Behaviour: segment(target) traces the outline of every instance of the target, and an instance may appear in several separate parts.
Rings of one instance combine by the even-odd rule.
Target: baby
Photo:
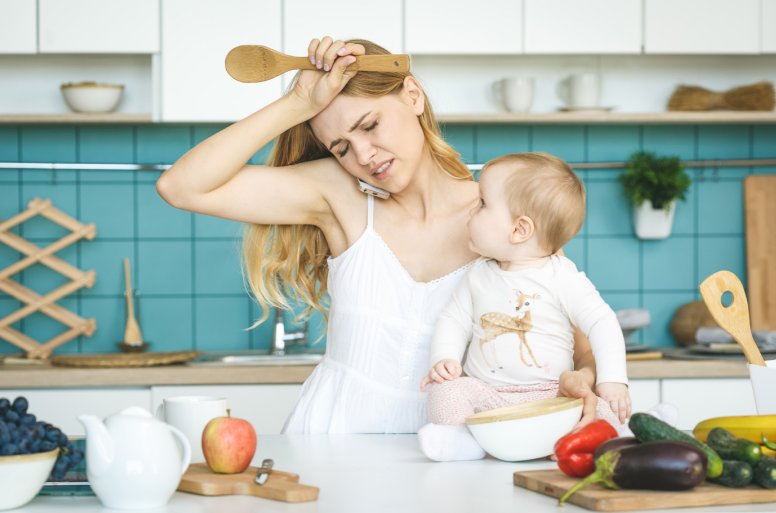
[[[615,314],[600,296],[592,283],[571,261],[556,254],[581,228],[585,215],[585,187],[565,161],[545,153],[524,153],[501,156],[484,165],[480,177],[480,204],[469,213],[470,248],[483,256],[469,270],[436,322],[431,349],[431,369],[420,385],[423,391],[429,383],[428,410],[431,423],[418,430],[421,449],[432,461],[475,460],[486,456],[464,424],[468,416],[481,411],[558,396],[560,373],[574,370],[574,325],[589,338],[597,368],[596,394],[605,400],[598,400],[596,415],[619,427],[629,408],[624,338]]]

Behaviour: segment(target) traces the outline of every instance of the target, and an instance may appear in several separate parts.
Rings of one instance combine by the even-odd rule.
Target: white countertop
[[[429,461],[419,452],[416,435],[260,435],[254,465],[259,466],[263,458],[273,458],[276,469],[300,474],[300,483],[320,487],[318,502],[291,504],[247,496],[208,497],[176,492],[166,508],[152,511],[170,513],[228,513],[269,512],[302,513],[396,512],[405,513],[463,512],[558,513],[557,500],[512,485],[512,473],[519,470],[536,470],[557,467],[548,460],[525,463],[508,463],[489,458],[472,462],[437,463]],[[102,508],[96,497],[38,497],[21,510],[26,513],[39,513],[95,511],[117,511]],[[659,511],[670,512],[776,512],[776,503],[761,505],[731,506]],[[569,504],[562,511],[569,513],[588,510]]]

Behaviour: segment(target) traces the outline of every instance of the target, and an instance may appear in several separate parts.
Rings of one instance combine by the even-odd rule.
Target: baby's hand
[[[452,380],[461,376],[462,368],[458,361],[451,359],[446,359],[440,361],[431,368],[428,375],[424,377],[421,383],[421,390],[426,391],[426,386],[432,382],[442,383],[446,380]]]
[[[628,391],[627,385],[619,383],[609,382],[601,383],[596,386],[596,394],[604,400],[609,403],[614,414],[619,418],[620,422],[624,424],[626,420],[631,417],[631,402]]]

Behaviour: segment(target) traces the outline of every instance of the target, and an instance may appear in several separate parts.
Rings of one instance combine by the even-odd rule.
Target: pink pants
[[[431,423],[443,425],[457,425],[464,424],[467,417],[480,412],[523,403],[557,397],[559,382],[551,382],[527,386],[493,387],[478,379],[469,377],[461,377],[441,384],[435,383],[430,384],[427,400],[428,412]],[[621,424],[607,402],[599,398],[597,405],[597,418],[605,420],[616,427]]]

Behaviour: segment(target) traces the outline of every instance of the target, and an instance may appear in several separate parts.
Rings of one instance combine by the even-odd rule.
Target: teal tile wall
[[[271,321],[253,330],[247,330],[260,316],[260,310],[249,298],[241,281],[239,241],[240,223],[178,210],[167,205],[157,194],[154,186],[160,172],[57,170],[55,183],[52,171],[24,170],[0,170],[0,219],[7,219],[24,209],[33,197],[51,198],[57,208],[84,222],[96,222],[98,234],[94,241],[81,241],[58,252],[56,256],[82,269],[94,269],[98,275],[94,288],[81,290],[58,303],[85,317],[97,319],[98,329],[92,337],[80,337],[57,349],[56,353],[87,353],[116,351],[116,342],[122,340],[127,311],[124,296],[123,258],[131,258],[133,288],[140,290],[139,315],[145,339],[158,351],[196,348],[206,350],[268,349],[272,331]],[[193,146],[222,129],[226,125],[161,125],[93,126],[0,126],[0,162],[120,163],[171,164]],[[42,248],[67,234],[66,230],[38,216],[12,230]],[[45,266],[36,265],[12,277],[42,295],[68,280]],[[66,327],[37,312],[12,326],[42,342],[64,331]],[[21,307],[15,299],[0,292],[0,318]],[[22,257],[15,251],[0,243],[0,269]],[[311,325],[311,341],[324,335],[322,316],[314,316]],[[263,148],[251,159],[251,163],[264,163],[271,148]],[[19,352],[14,346],[0,340],[0,353]],[[300,329],[291,323],[292,315],[287,315],[287,329]],[[325,348],[325,337],[313,348]]]
[[[34,197],[52,198],[56,207],[85,222],[96,222],[99,235],[92,241],[82,241],[59,252],[58,256],[74,265],[98,272],[96,284],[59,302],[85,317],[96,317],[99,328],[91,338],[81,337],[56,350],[60,353],[113,351],[124,333],[123,257],[131,258],[134,287],[140,290],[140,316],[144,334],[155,350],[203,349],[208,350],[268,349],[273,326],[268,322],[253,330],[245,330],[260,317],[260,308],[248,298],[241,278],[239,256],[240,223],[175,210],[158,197],[154,184],[160,173],[121,171],[57,171],[55,185],[51,171],[0,170],[0,220],[14,216]],[[580,170],[588,191],[588,214],[580,234],[565,247],[568,256],[591,278],[614,309],[644,307],[652,312],[653,326],[638,333],[637,341],[659,346],[674,345],[667,327],[674,310],[682,303],[699,298],[697,286],[707,275],[725,268],[745,279],[742,179],[750,173],[776,173],[776,168],[689,169],[694,179],[686,202],[678,204],[672,237],[662,241],[640,241],[632,236],[630,209],[617,184],[618,170]],[[644,149],[689,159],[776,158],[776,125],[716,125],[593,125],[452,125],[445,128],[445,136],[467,163],[481,163],[508,152],[547,151],[573,162],[623,161],[635,150]],[[168,164],[226,125],[0,126],[0,162],[123,163]],[[40,246],[50,244],[67,232],[43,219],[35,218],[12,230]],[[44,294],[66,280],[44,266],[33,266],[13,278]],[[63,332],[63,326],[40,313],[13,324],[15,328],[41,341]],[[0,269],[19,259],[21,255],[0,243]],[[17,300],[0,293],[0,318],[20,307]],[[312,341],[324,335],[322,317],[314,316],[310,329]],[[270,148],[263,148],[250,161],[264,163]],[[17,352],[12,345],[0,341],[0,353]],[[325,347],[325,336],[315,347]],[[294,329],[287,315],[287,329]]]

